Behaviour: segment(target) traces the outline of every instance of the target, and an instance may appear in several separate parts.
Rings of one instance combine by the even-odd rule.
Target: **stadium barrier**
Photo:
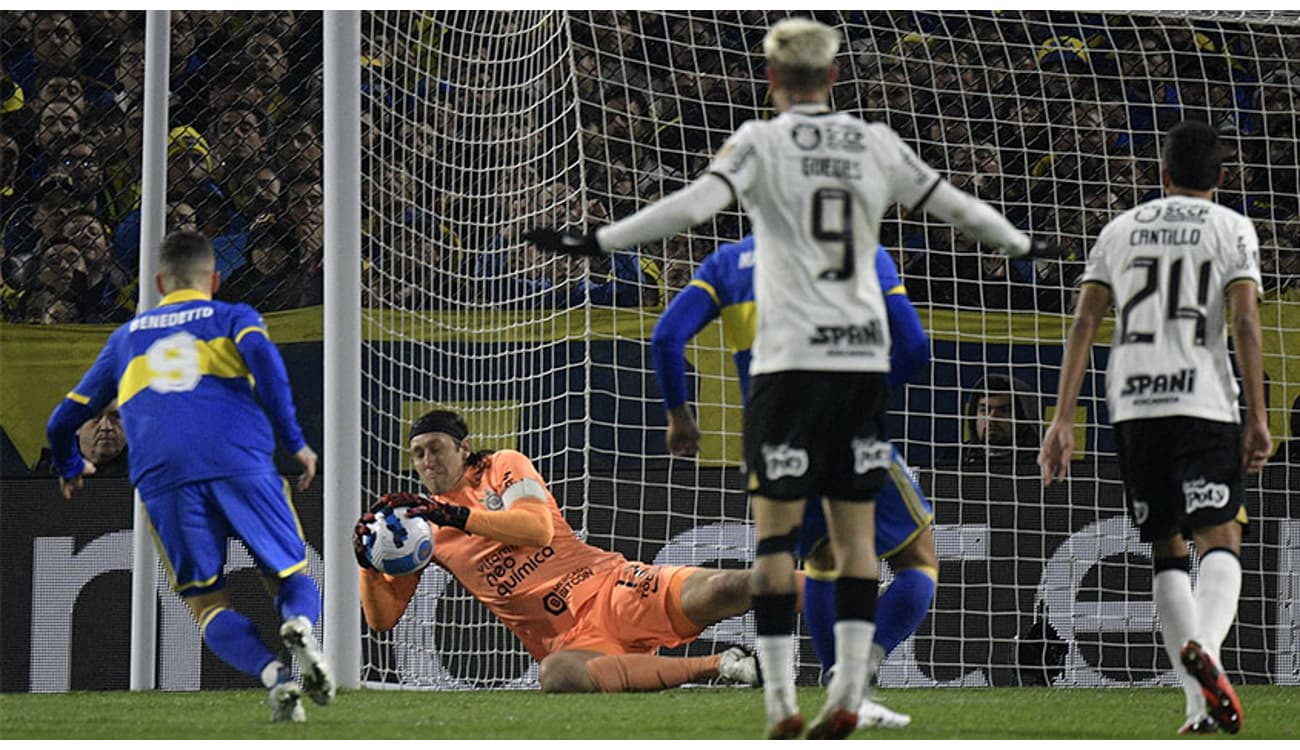
[[[935,604],[919,631],[884,662],[880,678],[883,686],[1086,685],[1173,685],[1172,673],[1159,645],[1151,600],[1149,551],[1124,515],[1112,465],[1076,466],[1079,475],[1065,487],[1043,490],[1035,476],[966,476],[950,471],[920,471],[921,484],[935,503],[940,576]],[[0,659],[0,689],[8,693],[127,688],[129,650],[130,484],[124,479],[92,478],[70,504],[62,499],[52,478],[0,481],[0,521],[7,539],[0,549],[0,634],[6,646]],[[425,574],[411,614],[372,646],[366,658],[375,666],[362,675],[372,686],[386,681],[409,688],[536,687],[536,667],[506,630],[480,607],[468,609],[457,602],[466,592],[440,568]],[[1243,549],[1242,607],[1225,644],[1222,661],[1234,682],[1300,684],[1300,614],[1293,605],[1300,586],[1300,495],[1285,491],[1287,467],[1272,466],[1247,501],[1253,522]],[[671,492],[685,479],[664,470],[634,499],[642,508],[639,529],[626,528],[633,515],[593,512],[587,518],[590,542],[654,563],[736,567],[752,561],[753,538],[738,470],[713,468],[694,478],[714,490],[696,499]],[[166,691],[255,686],[203,649],[188,612],[160,575],[158,686]],[[278,622],[246,550],[232,541],[227,569],[233,599],[269,640]],[[309,544],[309,572],[320,581],[321,501],[315,487],[294,500]],[[752,614],[718,623],[680,653],[707,653],[719,643],[753,643]],[[593,475],[585,497],[593,506],[618,508],[620,484],[610,475]],[[816,684],[810,642],[800,637],[801,684]],[[571,516],[580,513],[584,497],[573,487],[556,495]],[[698,505],[722,521],[694,527],[684,521]]]

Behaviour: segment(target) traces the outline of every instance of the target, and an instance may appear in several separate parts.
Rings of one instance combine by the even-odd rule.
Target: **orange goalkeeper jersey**
[[[503,622],[519,638],[534,658],[540,661],[548,652],[544,642],[566,631],[575,623],[575,614],[596,593],[607,572],[627,563],[623,555],[599,549],[580,540],[570,527],[538,472],[527,457],[513,450],[503,450],[490,455],[481,469],[467,469],[466,481],[438,499],[472,508],[474,513],[500,512],[516,502],[539,502],[531,498],[544,497],[554,523],[553,542],[543,547],[512,546],[477,534],[469,534],[449,526],[436,530],[434,559]]]

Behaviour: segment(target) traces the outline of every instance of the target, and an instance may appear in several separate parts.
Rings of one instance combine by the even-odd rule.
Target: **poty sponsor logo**
[[[892,449],[890,443],[874,439],[864,439],[856,438],[851,441],[851,446],[854,453],[854,470],[856,474],[864,474],[876,469],[888,468],[892,460]]]
[[[1206,508],[1222,508],[1226,506],[1230,498],[1230,488],[1225,484],[1209,482],[1202,477],[1195,480],[1182,482],[1182,487],[1186,502],[1186,512],[1190,514],[1199,509]]]
[[[784,476],[798,477],[803,475],[808,471],[809,461],[807,450],[793,448],[784,443],[777,446],[762,444],[761,449],[765,462],[767,480],[774,480]]]

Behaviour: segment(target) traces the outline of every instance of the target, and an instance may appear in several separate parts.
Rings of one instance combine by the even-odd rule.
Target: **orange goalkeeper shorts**
[[[703,569],[693,567],[648,565],[634,562],[608,572],[599,589],[576,614],[576,623],[565,632],[546,642],[548,654],[564,650],[589,650],[607,654],[630,653],[649,653],[660,647],[674,647],[693,641],[703,629],[689,620],[682,611],[681,592],[686,578]]]

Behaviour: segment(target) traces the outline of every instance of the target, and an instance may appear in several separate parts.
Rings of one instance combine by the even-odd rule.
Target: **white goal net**
[[[1037,478],[1037,441],[1052,413],[1063,343],[1083,256],[1108,218],[1159,193],[1158,136],[1180,118],[1201,118],[1216,124],[1232,151],[1219,201],[1253,217],[1260,236],[1265,288],[1261,304],[1271,425],[1280,456],[1249,486],[1242,607],[1224,648],[1224,665],[1236,682],[1300,684],[1300,471],[1296,407],[1300,384],[1300,230],[1296,127],[1300,98],[1300,12],[1131,12],[818,12],[845,34],[834,106],[888,124],[954,184],[998,206],[1015,224],[1071,250],[1066,262],[1003,261],[923,216],[891,214],[882,233],[933,340],[930,371],[892,398],[891,432],[934,504],[941,579],[930,615],[882,667],[882,685],[1173,685],[1151,602],[1151,554],[1127,519],[1100,387],[1110,330],[1096,350],[1078,414],[1078,452],[1069,484],[1044,490]],[[588,226],[627,215],[697,176],[726,137],[746,119],[771,116],[760,49],[765,30],[785,12],[443,11],[363,13],[363,220],[366,234],[365,499],[417,486],[404,451],[406,425],[433,404],[459,409],[471,425],[476,447],[520,449],[534,460],[570,519],[590,543],[647,562],[736,567],[752,562],[753,540],[739,474],[741,399],[719,328],[709,327],[687,348],[691,394],[704,435],[699,460],[669,459],[664,448],[664,411],[649,363],[648,340],[659,313],[709,252],[749,231],[735,210],[670,241],[623,251],[592,267],[535,254],[519,237],[532,225]],[[429,570],[406,616],[391,633],[365,633],[363,680],[374,687],[459,688],[536,686],[536,666],[512,635],[443,571]],[[980,447],[978,398],[1009,391],[1014,407],[1011,446]],[[724,621],[678,652],[703,653],[754,640],[748,617]],[[816,684],[817,668],[810,644],[800,639],[800,684]]]

